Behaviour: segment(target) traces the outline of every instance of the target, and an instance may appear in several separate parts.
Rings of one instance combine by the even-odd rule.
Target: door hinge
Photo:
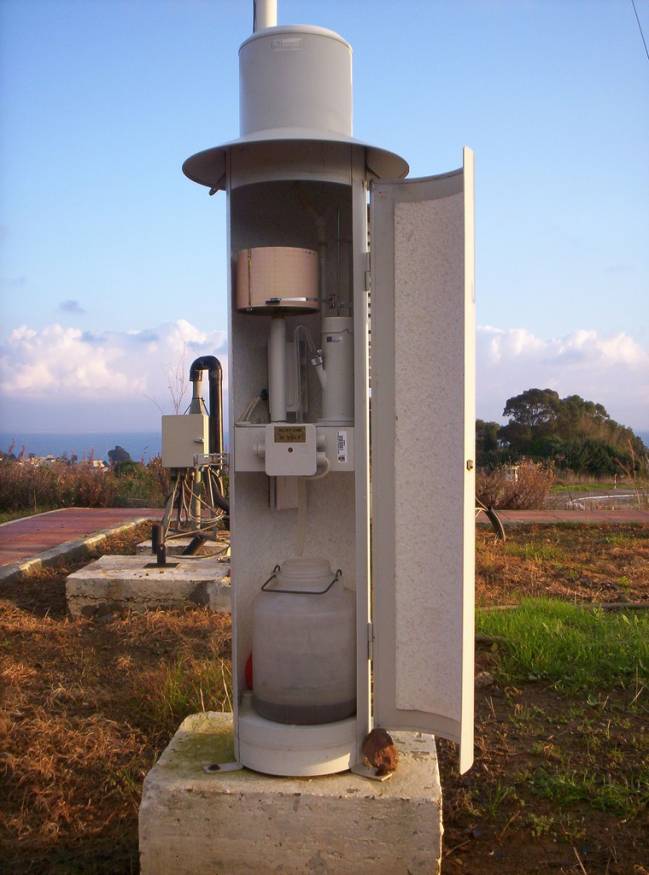
[[[367,627],[368,653],[368,660],[373,661],[374,639],[373,624],[368,622]]]
[[[371,290],[371,271],[370,252],[368,251],[363,254],[364,258],[364,288],[367,292]]]

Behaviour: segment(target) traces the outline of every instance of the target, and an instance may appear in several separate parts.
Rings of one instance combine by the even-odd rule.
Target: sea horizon
[[[118,445],[124,448],[134,461],[148,461],[161,453],[161,431],[152,431],[78,432],[63,433],[57,432],[34,433],[18,431],[13,432],[5,431],[0,432],[0,451],[7,453],[12,446],[12,452],[18,455],[24,449],[25,456],[31,453],[37,456],[53,455],[57,457],[76,455],[79,460],[91,458],[108,460],[108,451]],[[633,431],[649,448],[649,430]],[[230,442],[225,434],[226,449]]]
[[[108,460],[108,451],[119,445],[126,450],[134,461],[147,461],[161,453],[161,432],[151,431],[77,432],[64,433],[54,432],[33,433],[18,431],[13,432],[5,431],[0,432],[0,450],[7,453],[12,446],[12,452],[17,455],[23,451],[27,456],[31,453],[37,456],[53,455],[57,457],[66,456],[70,458],[75,454],[79,460],[91,458]]]

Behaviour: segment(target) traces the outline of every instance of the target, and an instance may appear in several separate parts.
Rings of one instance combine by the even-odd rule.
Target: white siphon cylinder
[[[322,334],[321,345],[323,353],[326,382],[323,392],[323,397],[321,422],[335,424],[352,424],[354,419],[354,362],[353,317],[329,316],[322,319]]]

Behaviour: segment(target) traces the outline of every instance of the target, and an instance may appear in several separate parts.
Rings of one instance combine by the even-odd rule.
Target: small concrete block
[[[139,816],[140,875],[195,875],[199,873],[301,873],[331,873],[337,875],[439,873],[441,861],[442,815],[440,780],[433,737],[419,733],[392,733],[400,753],[399,766],[391,779],[381,783],[348,772],[326,777],[296,779],[272,777],[246,770],[205,773],[205,766],[234,759],[232,715],[209,712],[187,717],[153,769],[145,777]]]
[[[68,576],[66,583],[66,598],[69,612],[74,616],[92,616],[98,610],[127,608],[138,611],[150,609],[182,606],[193,603],[206,606],[215,611],[226,612],[231,610],[231,591],[228,566],[212,558],[197,558],[189,557],[172,559],[173,566],[158,568],[152,556],[121,556],[106,555]]]
[[[207,539],[201,546],[197,554],[199,556],[213,556],[227,552],[228,541],[218,541],[211,539]],[[181,555],[183,551],[192,541],[192,537],[183,537],[166,541],[166,548],[167,556],[172,556]],[[137,555],[145,554],[151,557],[152,553],[152,543],[150,539],[141,542],[137,544],[136,551]]]

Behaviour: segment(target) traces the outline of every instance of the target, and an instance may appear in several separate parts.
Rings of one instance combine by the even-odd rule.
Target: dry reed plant
[[[145,501],[152,506],[162,506],[168,487],[168,472],[161,466],[161,460],[157,457],[146,464],[135,463],[121,474],[113,470],[98,469],[84,463],[72,465],[60,462],[37,466],[21,462],[5,461],[0,462],[0,509],[10,511],[30,509],[76,506],[81,507],[106,507],[123,505],[135,500]]]
[[[490,471],[478,471],[476,479],[476,497],[489,507],[508,509],[539,509],[543,508],[555,479],[554,470],[539,463],[525,461],[516,466],[516,479],[514,479],[513,469],[508,466],[502,466]]]

